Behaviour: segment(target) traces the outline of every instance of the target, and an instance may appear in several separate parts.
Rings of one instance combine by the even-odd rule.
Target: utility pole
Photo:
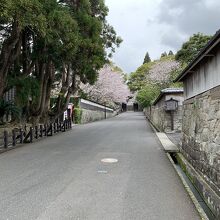
[[[105,103],[105,120],[107,117],[107,112],[106,109],[107,111],[106,106],[106,101]]]

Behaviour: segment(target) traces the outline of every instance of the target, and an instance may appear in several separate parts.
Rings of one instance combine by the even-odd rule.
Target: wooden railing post
[[[35,137],[37,140],[39,136],[38,133],[38,126],[35,126]]]
[[[15,146],[16,146],[16,132],[14,128],[12,131],[12,145]]]
[[[47,136],[47,126],[48,125],[44,124],[44,136]]]
[[[42,139],[43,135],[43,127],[44,126],[40,125],[40,133],[39,135]]]
[[[72,129],[72,120],[70,118],[70,129]]]
[[[20,130],[20,144],[24,143],[23,142],[24,134],[22,127]]]
[[[59,131],[62,131],[62,125],[60,121],[59,124]]]
[[[53,126],[51,122],[50,125],[51,136],[53,136]]]
[[[54,121],[53,126],[53,130],[55,134],[56,132],[56,123]]]
[[[66,130],[66,120],[64,120],[63,125],[63,132],[67,131]]]
[[[58,133],[60,131],[59,126],[59,122],[56,122],[56,132]]]
[[[30,143],[34,142],[33,141],[33,129],[34,128],[30,127]]]
[[[8,148],[8,131],[5,130],[4,133],[4,148]]]

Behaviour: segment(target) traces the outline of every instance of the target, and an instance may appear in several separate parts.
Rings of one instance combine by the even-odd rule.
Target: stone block
[[[209,141],[210,131],[208,128],[204,128],[202,131],[201,143],[202,142],[208,142]]]
[[[220,188],[220,172],[217,172],[217,184]]]
[[[220,133],[215,137],[214,142],[215,143],[218,145],[220,145]]]
[[[210,121],[209,126],[210,132],[213,132],[214,131],[217,120],[218,119],[214,119]]]
[[[210,95],[212,100],[219,100],[220,98],[220,91],[219,87],[217,87],[210,90]]]

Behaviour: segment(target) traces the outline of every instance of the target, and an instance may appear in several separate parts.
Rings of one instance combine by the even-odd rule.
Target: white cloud
[[[119,36],[123,38],[123,42],[119,49],[115,52],[114,59],[115,63],[124,69],[128,73],[133,71],[142,64],[146,52],[148,51],[153,59],[159,58],[162,52],[172,50],[176,51],[187,38],[194,33],[201,32],[208,34],[212,34],[219,29],[220,12],[219,14],[220,0],[122,0],[118,1],[114,0],[106,0],[106,4],[109,8],[108,22],[113,25]]]
[[[158,11],[157,22],[160,24],[165,24],[171,28],[177,31],[181,35],[186,35],[188,36],[200,32],[207,34],[213,34],[219,29],[220,25],[219,21],[220,19],[220,15],[219,11],[220,5],[220,1],[216,0],[183,0],[185,1],[179,0],[163,0],[159,5]]]

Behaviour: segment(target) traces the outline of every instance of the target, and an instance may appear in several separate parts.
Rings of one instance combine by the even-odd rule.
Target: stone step
[[[165,133],[160,132],[156,132],[156,134],[162,145],[166,153],[167,152],[179,152],[179,150],[177,146],[172,142],[171,141],[167,136]]]

